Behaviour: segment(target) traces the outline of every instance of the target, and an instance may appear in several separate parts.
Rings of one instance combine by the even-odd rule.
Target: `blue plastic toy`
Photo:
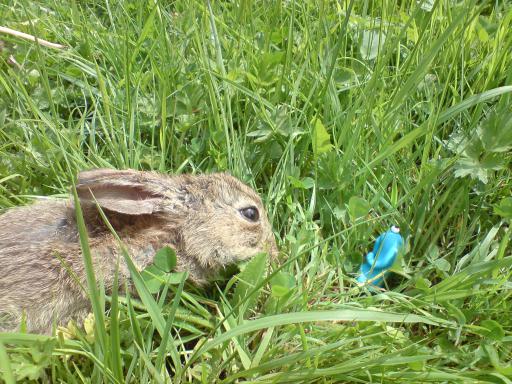
[[[368,282],[371,285],[382,287],[383,283],[383,278],[387,270],[392,266],[395,261],[399,251],[404,242],[402,236],[399,234],[400,230],[397,226],[392,226],[390,230],[382,234],[376,239],[373,251],[368,253],[361,267],[360,274],[356,280],[362,285]]]

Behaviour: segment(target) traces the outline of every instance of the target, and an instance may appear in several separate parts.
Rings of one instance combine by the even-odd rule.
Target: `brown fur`
[[[129,272],[120,255],[116,241],[99,216],[96,202],[101,206],[115,230],[126,245],[135,264],[141,270],[152,262],[155,251],[166,245],[175,249],[178,257],[178,270],[187,270],[192,281],[198,283],[206,283],[210,274],[231,263],[249,258],[265,250],[275,255],[276,246],[268,220],[260,198],[253,190],[233,177],[226,174],[168,176],[151,172],[125,171],[99,169],[80,173],[77,188],[89,236],[89,241],[97,277],[103,281],[107,290],[112,288],[118,256],[120,260],[120,285],[129,280]],[[47,199],[32,205],[13,209],[0,216],[0,331],[15,331],[24,316],[29,332],[50,333],[54,322],[62,325],[71,319],[81,321],[90,309],[87,294],[80,286],[86,287],[86,279],[72,201]],[[239,210],[251,206],[257,207],[261,217],[256,223],[243,218]]]

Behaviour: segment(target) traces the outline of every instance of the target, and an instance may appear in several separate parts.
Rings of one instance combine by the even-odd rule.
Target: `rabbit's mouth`
[[[189,273],[189,277],[192,282],[201,286],[210,284],[216,282],[224,282],[230,279],[234,275],[238,273],[241,269],[240,264],[245,262],[233,261],[228,263],[216,266],[204,267],[194,263],[194,266],[186,266]]]
[[[213,280],[217,280],[226,281],[230,279],[233,276],[239,273],[242,267],[241,268],[241,263],[245,263],[244,262],[238,263],[234,262],[224,266],[217,271],[214,275]]]
[[[253,256],[247,257],[240,256],[227,253],[215,250],[214,260],[217,260],[217,264],[210,267],[212,268],[204,269],[205,273],[213,276],[220,275],[224,276],[229,277],[237,273],[242,269],[244,265],[248,263]]]

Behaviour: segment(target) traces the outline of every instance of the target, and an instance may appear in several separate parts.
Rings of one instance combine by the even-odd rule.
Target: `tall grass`
[[[184,283],[183,276],[165,275],[158,293],[134,270],[138,297],[96,289],[91,269],[89,288],[96,320],[57,337],[22,334],[0,334],[0,376],[4,381],[27,380],[75,383],[86,382],[230,383],[235,382],[479,382],[508,383],[512,378],[512,258],[510,253],[512,113],[512,8],[510,2],[285,1],[281,2],[228,1],[42,1],[8,0],[0,5],[1,25],[66,45],[64,50],[50,49],[4,34],[0,56],[0,208],[26,204],[34,195],[65,195],[77,171],[96,166],[155,170],[176,173],[227,170],[256,188],[264,197],[281,251],[280,259],[269,264],[263,255],[256,257],[239,275],[201,290]],[[376,236],[392,224],[401,226],[407,247],[381,293],[355,285],[357,269]],[[91,260],[83,232],[84,261]]]

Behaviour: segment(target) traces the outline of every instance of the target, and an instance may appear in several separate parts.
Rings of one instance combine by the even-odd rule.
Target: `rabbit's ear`
[[[161,210],[164,197],[159,193],[151,188],[150,184],[142,172],[130,170],[121,171],[106,169],[99,169],[95,170],[81,172],[78,176],[78,181],[76,189],[81,202],[95,203],[96,200],[100,207],[118,213],[130,215],[135,215],[150,214]]]

